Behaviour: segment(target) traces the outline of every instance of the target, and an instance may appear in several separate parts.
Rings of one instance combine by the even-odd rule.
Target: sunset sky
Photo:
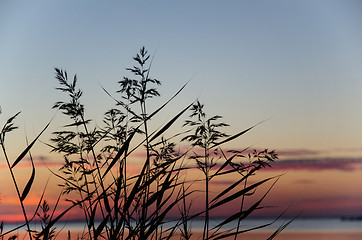
[[[86,115],[98,124],[102,124],[102,114],[115,103],[105,94],[100,85],[115,94],[122,76],[129,75],[125,68],[133,65],[132,58],[144,45],[154,57],[151,75],[163,82],[160,88],[161,98],[153,101],[153,109],[173,95],[183,84],[190,81],[184,91],[172,102],[172,106],[162,114],[158,127],[197,98],[205,104],[206,111],[211,115],[220,114],[231,126],[226,130],[231,133],[247,128],[261,121],[265,121],[243,137],[232,143],[232,147],[273,148],[280,154],[280,160],[269,170],[262,171],[260,178],[284,173],[270,195],[269,204],[282,206],[273,210],[267,210],[266,216],[275,216],[290,205],[289,215],[298,214],[315,217],[354,215],[362,214],[362,7],[362,2],[357,0],[339,1],[328,0],[314,1],[158,1],[108,1],[102,4],[95,1],[15,1],[5,0],[0,2],[0,104],[2,111],[0,118],[1,126],[16,112],[21,111],[16,123],[20,128],[7,138],[8,151],[13,159],[26,147],[26,137],[33,139],[55,115],[50,127],[40,140],[46,142],[51,138],[51,132],[66,124],[61,114],[52,109],[53,104],[63,98],[55,89],[57,82],[54,76],[54,67],[65,69],[70,76],[77,74],[80,88],[84,91],[83,101],[86,106]],[[0,158],[0,221],[19,211],[19,207],[2,152]],[[50,174],[42,164],[55,165],[60,156],[49,154],[50,149],[39,141],[33,153],[40,167],[36,180],[39,184],[33,190],[34,202],[44,187],[45,182]],[[28,176],[30,169],[24,165],[18,172],[19,176]],[[57,192],[48,191],[49,198],[57,198]],[[51,177],[50,184],[56,185]]]

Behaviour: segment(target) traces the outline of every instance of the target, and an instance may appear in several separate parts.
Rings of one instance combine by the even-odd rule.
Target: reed
[[[79,89],[77,76],[69,77],[66,71],[55,67],[55,77],[58,82],[57,90],[65,94],[67,100],[56,102],[53,107],[69,118],[69,122],[59,131],[53,132],[53,136],[48,144],[51,148],[51,152],[61,154],[64,160],[63,166],[53,175],[61,180],[59,197],[52,211],[43,194],[40,198],[38,206],[31,216],[27,213],[24,202],[34,183],[36,170],[30,150],[50,124],[50,122],[13,162],[6,156],[5,135],[16,129],[13,123],[19,112],[7,121],[1,131],[0,142],[24,216],[25,223],[21,227],[26,226],[29,239],[55,239],[57,235],[55,224],[76,207],[81,208],[86,228],[78,239],[170,239],[174,237],[181,239],[191,239],[192,234],[191,221],[200,217],[204,218],[203,239],[222,239],[232,237],[236,240],[243,233],[267,226],[273,223],[248,229],[240,229],[240,223],[255,211],[263,208],[262,202],[280,176],[267,178],[249,185],[249,181],[259,170],[268,166],[277,159],[277,153],[268,150],[248,152],[248,147],[241,150],[227,150],[227,144],[253,129],[256,125],[232,135],[221,131],[230,125],[221,121],[223,117],[216,115],[208,118],[203,105],[197,100],[187,104],[173,117],[158,129],[151,129],[150,122],[184,90],[186,83],[168,100],[154,111],[149,113],[150,99],[160,96],[157,87],[161,85],[160,81],[150,76],[152,61],[146,49],[143,46],[134,58],[135,65],[127,69],[132,77],[125,77],[118,82],[120,87],[115,96],[104,89],[107,94],[115,100],[115,106],[104,114],[103,126],[98,126],[86,117],[85,106],[81,100],[83,92]],[[22,192],[12,170],[27,154],[31,154],[32,173]],[[216,226],[210,226],[213,210],[235,203],[239,202],[240,209],[222,221]],[[235,181],[218,194],[210,194],[210,185],[214,180],[226,176],[231,176]],[[143,164],[138,174],[130,174],[127,167],[129,162],[133,160],[135,151],[141,151],[145,153]],[[182,128],[177,134],[169,135],[170,130],[187,111],[192,112]],[[194,209],[192,204],[199,191],[204,193],[204,209],[200,210]],[[269,182],[272,185],[259,199],[251,198],[259,187]],[[203,179],[194,179],[186,174],[195,166],[203,173]],[[65,199],[70,206],[59,214],[55,214],[58,204]],[[3,233],[1,224],[0,239],[13,239],[17,236],[9,236],[14,230]],[[173,226],[167,225],[172,212],[180,213]],[[35,220],[41,220],[41,230],[31,229],[30,223]],[[276,230],[269,239],[273,238],[290,223],[287,223]],[[204,189],[194,189],[195,182],[204,182]],[[181,151],[181,143],[190,145],[187,150]],[[233,220],[237,222],[236,226],[228,227]],[[70,232],[67,239],[71,239]]]

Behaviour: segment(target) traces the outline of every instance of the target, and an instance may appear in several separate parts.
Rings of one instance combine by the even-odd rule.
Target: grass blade
[[[100,86],[107,95],[111,98],[119,105],[125,108],[126,111],[130,113],[135,117],[138,118],[138,116],[135,112],[131,110],[131,108],[127,106],[127,105],[113,97],[103,86],[99,83]]]
[[[267,239],[267,240],[271,240],[273,239],[281,232],[291,223],[298,217],[295,217],[289,221],[281,226],[268,238]]]
[[[258,226],[244,230],[240,231],[233,232],[229,233],[225,233],[219,236],[213,238],[213,240],[217,240],[226,238],[237,235],[248,232],[259,229],[264,228],[273,224],[276,221],[273,221],[273,222]]]
[[[238,212],[234,214],[224,221],[213,228],[214,229],[215,229],[219,228],[228,223],[234,220],[239,219],[239,221],[240,221],[244,219],[250,215],[253,212],[258,209],[260,209],[263,207],[258,207],[273,187],[278,180],[279,178],[274,181],[274,182],[269,188],[267,192],[256,202],[248,209],[245,211]],[[271,223],[264,225],[266,226],[270,225],[276,221],[276,220]],[[252,229],[254,229],[261,228],[265,226],[260,226]],[[234,234],[239,234],[242,232],[236,232]],[[222,238],[218,238],[216,239],[220,239]],[[280,217],[279,215],[278,219]],[[230,236],[232,235],[227,235]]]
[[[34,181],[35,175],[35,169],[32,157],[30,157],[32,165],[32,172],[31,176],[26,185],[22,193],[20,200],[23,201],[24,201],[30,191],[32,185]]]
[[[211,203],[214,202],[229,192],[237,186],[242,182],[249,176],[252,175],[248,173],[248,174],[237,181],[231,185],[223,191],[220,193],[215,197],[214,198],[211,202]]]
[[[254,184],[248,187],[244,188],[233,194],[223,199],[218,202],[217,202],[211,206],[210,205],[210,210],[217,207],[227,203],[245,194],[259,186],[264,183],[271,180],[272,179],[276,177],[271,177],[266,179],[265,179]]]
[[[223,165],[219,168],[217,170],[213,175],[214,176],[223,175],[219,173],[222,171],[220,170],[223,170],[226,166],[230,164],[235,157],[237,157],[237,154],[232,155],[231,157],[227,158],[224,152],[221,148],[219,148],[223,156],[226,160]],[[251,147],[247,147],[245,148],[241,151],[240,152],[240,153],[245,151],[249,149]]]
[[[130,135],[126,141],[122,146],[121,148],[113,159],[111,163],[109,165],[107,169],[104,173],[102,178],[104,178],[106,175],[114,165],[120,158],[122,155],[129,147],[130,142],[135,134],[136,131],[133,131]]]
[[[214,144],[211,148],[213,148],[222,144],[226,143],[235,139],[246,133],[255,127],[265,121],[261,121],[263,122],[260,122],[249,128],[240,132],[239,133],[229,137],[229,138],[226,139],[218,143]]]
[[[97,228],[94,233],[94,239],[98,239],[98,238],[100,235],[102,231],[106,225],[107,221],[108,221],[109,215],[107,215],[105,219],[103,219],[99,226]]]
[[[161,110],[171,101],[184,89],[189,82],[189,81],[185,83],[173,96],[160,107],[158,109],[148,116],[146,120],[149,120],[150,119],[155,115]]]
[[[62,127],[69,127],[78,126],[82,125],[87,124],[92,121],[90,120],[87,120],[83,121],[77,121],[71,124],[65,125]]]
[[[149,159],[146,159],[145,163],[144,164],[140,174],[138,176],[136,182],[133,186],[131,191],[124,206],[124,209],[129,209],[137,193],[142,190],[141,189],[140,186],[143,178],[144,178],[147,167],[149,163]]]
[[[151,142],[158,137],[168,129],[181,115],[191,107],[193,103],[192,103],[189,105],[179,113],[173,118],[162,128],[148,141]]]
[[[24,157],[29,151],[33,146],[34,144],[42,134],[48,127],[50,125],[50,121],[45,127],[31,143],[27,147],[19,156],[15,161],[11,167],[11,169],[15,167]]]

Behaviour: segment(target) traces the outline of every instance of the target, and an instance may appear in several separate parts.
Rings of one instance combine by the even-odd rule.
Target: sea
[[[343,240],[352,239],[362,239],[362,220],[344,220],[340,218],[297,218],[292,221],[281,233],[298,233],[300,237],[304,232],[308,238],[294,238],[295,239],[312,239],[313,234],[318,235],[315,239],[322,239],[320,233],[327,233],[331,236],[338,234],[343,237],[331,238],[329,236],[328,239],[339,239]],[[251,232],[260,233],[271,233],[278,229],[278,227],[288,222],[291,219],[279,219],[275,221],[274,219],[247,219],[242,221],[240,229],[244,230],[267,224],[272,222],[274,223],[261,229],[254,230]],[[69,229],[72,232],[82,232],[85,228],[84,222],[58,222],[56,225],[57,230],[60,230],[66,233]],[[192,232],[202,232],[204,223],[202,219],[198,219],[190,221]],[[19,224],[12,223],[4,224],[3,232],[16,228]],[[211,218],[210,223],[211,228],[219,224],[221,220]],[[15,234],[20,235],[24,234],[26,228],[21,228],[7,236]],[[344,237],[342,236],[350,236],[349,233],[353,233],[358,237],[352,238]],[[175,222],[171,220],[166,224],[171,226],[175,224]],[[40,223],[33,223],[35,228],[40,228]],[[236,226],[236,222],[232,222],[231,225]],[[289,237],[281,239],[293,239],[293,237]]]

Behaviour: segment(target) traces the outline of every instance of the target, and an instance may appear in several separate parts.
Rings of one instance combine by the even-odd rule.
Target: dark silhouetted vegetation
[[[49,145],[52,153],[61,154],[64,163],[58,172],[52,173],[61,181],[58,200],[54,206],[50,206],[44,198],[44,192],[34,213],[27,212],[24,202],[34,183],[36,170],[30,150],[47,128],[49,123],[20,155],[14,162],[7,157],[5,136],[16,128],[14,121],[19,113],[8,119],[1,131],[0,143],[24,216],[24,224],[18,228],[26,227],[28,239],[56,239],[58,230],[54,225],[71,212],[80,208],[85,225],[85,231],[78,235],[78,239],[168,239],[191,239],[193,235],[191,220],[200,218],[204,220],[203,239],[241,238],[242,233],[265,227],[273,223],[246,229],[241,227],[240,223],[254,212],[263,209],[262,202],[280,176],[271,177],[258,181],[248,181],[262,168],[269,167],[278,157],[274,151],[267,150],[259,151],[241,147],[235,150],[228,149],[227,144],[252,130],[254,126],[233,134],[228,134],[223,130],[228,127],[219,115],[208,117],[202,104],[197,100],[187,103],[170,119],[157,129],[152,129],[150,123],[184,90],[186,84],[168,100],[154,111],[149,110],[150,99],[160,96],[158,89],[162,82],[150,76],[150,56],[143,46],[134,58],[136,65],[127,69],[131,76],[123,78],[119,83],[119,89],[114,93],[104,90],[115,102],[114,108],[105,111],[102,126],[99,126],[86,116],[85,106],[82,100],[82,92],[78,87],[78,76],[69,77],[66,71],[55,67],[55,77],[58,81],[57,90],[64,94],[64,100],[56,102],[53,108],[68,117],[69,121],[58,131],[53,132]],[[25,186],[19,186],[13,170],[26,155],[30,155],[32,171]],[[210,225],[213,211],[231,204],[234,206],[235,211],[215,226]],[[236,180],[219,193],[210,192],[210,184],[217,179],[225,177]],[[137,151],[145,153],[142,164],[137,175],[128,171],[129,162],[135,158],[132,154]],[[170,135],[171,130],[188,112],[190,114],[183,127],[175,134]],[[193,208],[196,194],[203,195],[204,209]],[[14,230],[4,232],[1,224],[0,239],[15,239]],[[268,190],[259,197],[254,196],[258,187],[269,183]],[[203,177],[196,179],[186,174],[196,168],[201,171]],[[56,214],[60,201],[68,201],[69,207]],[[32,221],[41,221],[41,229],[32,229]],[[276,230],[269,239],[274,238],[289,222]],[[205,188],[198,189],[200,181]],[[71,239],[70,232],[67,238]]]

